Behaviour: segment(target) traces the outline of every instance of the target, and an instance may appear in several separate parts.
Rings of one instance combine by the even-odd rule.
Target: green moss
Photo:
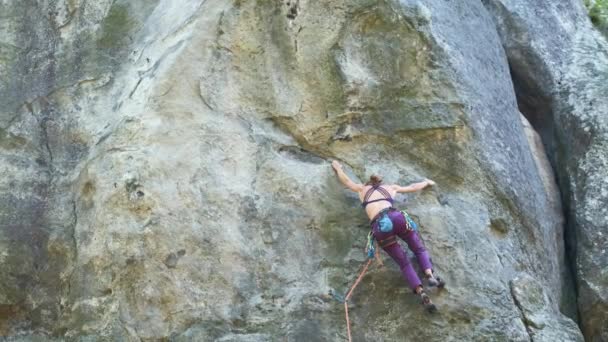
[[[590,18],[594,25],[599,29],[605,33],[608,33],[608,0],[598,0],[593,3],[589,0],[584,0],[585,5],[588,9]]]
[[[22,137],[14,135],[0,128],[0,148],[8,150],[13,149],[15,149],[22,146],[26,144],[26,139]]]
[[[0,65],[4,64],[8,65],[8,63],[12,63],[16,60],[18,55],[19,49],[15,46],[1,42],[0,43]]]
[[[130,32],[135,27],[136,21],[130,17],[129,13],[128,6],[123,4],[113,4],[102,24],[102,34],[97,43],[98,47],[106,49],[109,49],[121,47],[126,42]]]

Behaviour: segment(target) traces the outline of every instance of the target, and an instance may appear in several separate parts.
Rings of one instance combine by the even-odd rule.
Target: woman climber
[[[420,266],[424,270],[425,278],[429,286],[444,287],[445,283],[438,277],[434,276],[429,254],[425,248],[413,226],[415,225],[406,213],[393,208],[393,198],[398,193],[405,193],[418,191],[436,184],[431,180],[427,179],[421,182],[411,184],[407,186],[391,185],[384,185],[380,176],[372,175],[366,184],[358,184],[352,181],[344,172],[339,162],[333,161],[332,166],[342,184],[358,194],[364,208],[369,218],[373,236],[381,247],[397,262],[405,279],[414,292],[421,297],[423,306],[430,312],[436,311],[436,307],[424,290],[422,283],[405,252],[397,242],[397,236],[406,242],[408,246],[414,253]]]

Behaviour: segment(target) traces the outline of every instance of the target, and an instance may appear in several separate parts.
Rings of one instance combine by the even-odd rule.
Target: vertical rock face
[[[112,83],[112,72],[120,68],[116,61],[128,57],[126,37],[143,24],[137,14],[129,18],[127,13],[149,13],[154,7],[152,3],[132,5],[108,1],[98,1],[93,4],[75,0],[65,1],[7,1],[0,3],[0,153],[2,178],[0,184],[0,279],[0,335],[6,335],[17,329],[42,329],[54,334],[62,334],[65,330],[61,323],[71,288],[70,274],[77,252],[74,230],[77,223],[76,198],[72,189],[73,175],[87,158],[96,135],[104,127],[92,119],[91,108],[97,101],[99,89]]]
[[[427,317],[391,262],[383,269],[373,269],[356,291],[351,317],[356,340],[489,340],[528,341],[583,340],[570,317],[575,299],[565,257],[560,199],[542,151],[522,126],[519,107],[544,140],[551,161],[565,160],[564,169],[557,169],[561,187],[566,186],[569,225],[577,230],[577,244],[586,243],[585,231],[601,233],[601,188],[586,186],[602,175],[591,170],[602,162],[601,131],[591,140],[582,121],[567,121],[598,104],[582,101],[601,89],[583,76],[604,65],[601,59],[575,70],[565,68],[571,58],[553,62],[538,45],[513,36],[510,15],[523,5],[516,2],[374,1],[222,1],[218,0],[100,1],[42,1],[0,2],[0,170],[0,271],[0,335],[85,340],[331,341],[344,339],[343,306],[326,295],[346,290],[362,264],[367,222],[354,195],[346,193],[336,181],[327,161],[341,159],[353,177],[361,180],[376,171],[392,183],[407,183],[429,176],[440,186],[397,202],[416,216],[438,272],[448,280],[448,290],[433,295],[441,314]],[[581,297],[579,308],[587,336],[602,341],[601,297],[583,291],[585,282],[606,291],[596,273],[583,277],[583,263],[576,279]],[[589,29],[582,5],[565,8],[569,22],[549,11],[547,18]],[[536,76],[563,82],[559,92],[526,93]],[[588,247],[578,260],[602,265],[602,252]],[[539,23],[518,18],[516,33],[533,32]],[[514,66],[537,66],[536,62],[562,78]],[[573,39],[561,43],[574,51],[583,44]],[[529,2],[543,11],[555,5]],[[585,299],[593,303],[588,313],[582,309]],[[589,120],[604,120],[594,111]],[[590,52],[604,51],[600,42]],[[577,135],[566,133],[565,122]],[[572,53],[578,63],[584,56]]]
[[[522,312],[526,326],[532,340],[553,341],[557,340],[578,341],[584,341],[576,324],[571,320],[560,317],[556,317],[552,312],[547,313],[545,310],[548,306],[548,299],[542,285],[528,275],[516,278],[510,282],[512,294],[516,304]]]
[[[557,173],[567,212],[568,229],[567,236],[576,277],[579,311],[583,332],[589,341],[608,341],[608,279],[606,271],[608,267],[607,211],[608,195],[606,174],[608,170],[608,119],[608,100],[605,95],[607,89],[608,71],[608,45],[584,18],[586,14],[581,3],[575,1],[558,3],[539,1],[533,4],[526,1],[484,1],[494,17],[509,59],[521,108],[542,136]]]

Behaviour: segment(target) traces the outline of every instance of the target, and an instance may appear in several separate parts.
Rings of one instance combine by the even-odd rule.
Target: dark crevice
[[[565,222],[563,233],[567,273],[564,280],[572,292],[569,294],[564,292],[560,306],[565,314],[580,324],[576,301],[578,297],[576,283],[575,264],[576,257],[575,242],[575,231],[571,225],[571,215],[568,184],[561,179],[562,174],[559,168],[559,143],[555,137],[553,101],[551,95],[545,93],[544,89],[535,76],[529,73],[529,67],[518,65],[516,61],[509,60],[510,71],[519,109],[533,128],[540,136],[559,188]]]
[[[555,170],[555,142],[553,122],[553,111],[551,98],[547,95],[543,93],[541,86],[532,78],[523,71],[523,67],[519,68],[517,64],[510,61],[509,63],[510,71],[517,99],[518,106],[520,111],[540,136],[551,165]]]
[[[313,152],[306,150],[297,146],[281,146],[279,149],[279,153],[289,158],[297,160],[302,162],[316,164],[321,164],[325,163],[325,159],[318,155]]]

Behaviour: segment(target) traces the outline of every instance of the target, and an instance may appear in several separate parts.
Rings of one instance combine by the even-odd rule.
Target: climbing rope
[[[365,264],[362,270],[353,285],[349,289],[349,290],[344,298],[345,317],[347,326],[347,330],[348,342],[352,342],[349,314],[348,311],[348,302],[353,292],[364,276],[373,260],[372,258],[369,258]],[[382,261],[380,258],[379,253],[375,252],[375,258],[381,268],[383,265]],[[376,244],[376,251],[377,251],[377,242]]]
[[[378,252],[376,252],[375,255],[376,260],[381,268],[384,266],[382,261],[380,257]],[[376,245],[376,251],[377,249],[377,243]]]
[[[347,326],[347,330],[348,342],[353,342],[352,341],[349,316],[348,311],[348,301],[352,293],[363,277],[372,261],[372,259],[369,259],[366,263],[364,267],[354,284],[352,285],[347,294],[344,301],[345,314]]]

